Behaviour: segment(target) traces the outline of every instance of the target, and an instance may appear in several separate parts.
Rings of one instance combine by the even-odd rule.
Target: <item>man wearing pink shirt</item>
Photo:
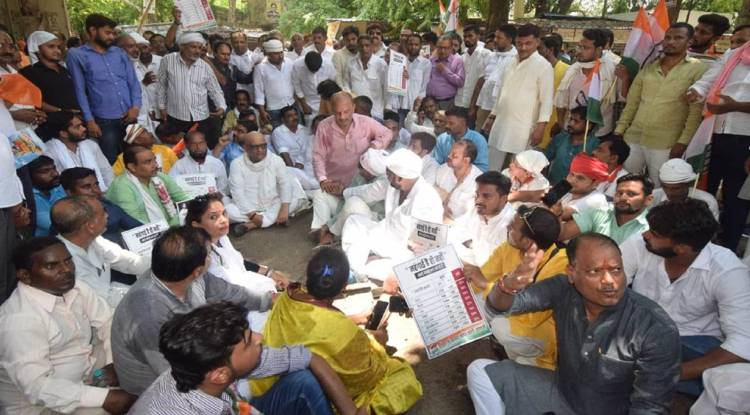
[[[319,241],[320,228],[328,223],[338,211],[342,202],[341,196],[344,189],[350,185],[358,170],[359,157],[369,148],[384,149],[390,141],[391,131],[370,117],[354,114],[354,104],[351,95],[345,92],[339,92],[332,97],[334,115],[320,122],[316,132],[313,147],[313,169],[321,188],[313,198],[314,217],[311,226],[311,231]]]

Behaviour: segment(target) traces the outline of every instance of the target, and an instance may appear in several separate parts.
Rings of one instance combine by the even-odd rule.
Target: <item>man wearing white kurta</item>
[[[478,81],[483,75],[485,67],[485,61],[491,54],[491,52],[478,43],[479,39],[479,31],[477,26],[469,25],[464,28],[464,44],[466,48],[462,56],[465,74],[465,78],[463,87],[459,88],[456,94],[454,102],[455,106],[463,108],[470,109],[475,87]]]
[[[351,93],[356,96],[363,95],[369,97],[372,101],[372,116],[377,119],[383,120],[387,87],[387,77],[388,65],[383,59],[376,56],[371,52],[371,42],[369,36],[361,36],[358,40],[358,47],[359,53],[357,57],[350,60],[345,73],[343,89]]]
[[[247,135],[244,145],[245,154],[233,161],[230,167],[229,184],[234,201],[239,208],[241,213],[246,216],[245,223],[238,224],[235,231],[235,235],[241,235],[250,230],[262,227],[269,227],[275,223],[285,224],[290,216],[306,206],[306,198],[301,186],[288,170],[283,160],[278,156],[267,151],[268,145],[263,135],[257,132],[252,132]]]
[[[436,139],[434,135],[424,132],[411,134],[411,139],[408,148],[416,154],[422,159],[422,170],[421,174],[423,179],[433,186],[435,184],[437,172],[440,166],[431,154],[436,145]]]
[[[443,202],[445,215],[444,222],[450,222],[463,215],[469,210],[471,201],[474,197],[476,189],[475,179],[483,173],[473,163],[477,152],[473,142],[466,140],[458,140],[453,145],[447,159],[446,163],[439,167],[436,174],[435,186]]]
[[[494,106],[500,91],[502,90],[502,79],[508,64],[513,61],[517,55],[517,51],[513,43],[516,36],[516,30],[515,26],[506,24],[499,27],[495,33],[495,51],[484,60],[483,76],[474,88],[481,88],[476,101],[477,112],[476,115],[476,125],[477,129],[481,129]]]
[[[255,67],[253,74],[254,95],[254,103],[260,114],[260,120],[263,124],[270,123],[274,126],[281,124],[281,109],[295,103],[292,79],[292,71],[294,62],[284,57],[282,42],[272,38],[263,45],[266,55],[266,59]]]
[[[421,159],[409,149],[399,149],[386,159],[387,174],[390,185],[378,196],[385,200],[385,218],[377,223],[366,215],[354,215],[349,218],[344,226],[342,240],[342,248],[346,253],[352,270],[358,279],[370,278],[385,279],[383,275],[375,275],[369,271],[367,262],[370,252],[390,261],[386,262],[398,263],[412,256],[407,244],[413,228],[415,219],[437,223],[441,223],[443,216],[442,202],[436,190],[421,178]]]
[[[419,35],[415,34],[408,36],[408,45],[401,45],[402,49],[406,49],[408,78],[406,95],[397,98],[399,106],[393,109],[398,111],[403,120],[407,114],[412,109],[416,100],[426,96],[426,88],[429,81],[431,70],[431,64],[429,60],[420,56],[421,48],[421,39]]]
[[[263,59],[263,53],[257,53],[248,49],[247,38],[244,32],[238,31],[231,34],[232,53],[230,57],[230,66],[236,68],[246,75],[250,75],[252,73],[254,66],[261,62]],[[237,89],[248,91],[252,95],[254,93],[252,84],[243,84],[237,83]]]
[[[317,86],[324,80],[336,80],[336,72],[331,61],[322,57],[315,50],[311,53],[307,53],[304,57],[294,62],[292,73],[292,81],[296,100],[303,112],[305,119],[305,124],[310,126],[313,118],[318,115],[320,104],[320,95],[317,90]]]
[[[552,113],[552,105],[554,89],[553,78],[553,69],[547,60],[537,53],[539,41],[539,28],[528,23],[519,28],[516,43],[518,55],[508,65],[503,76],[502,89],[484,127],[485,132],[489,129],[490,169],[501,169],[508,153],[515,154],[540,143],[547,123]]]
[[[151,111],[156,111],[157,90],[158,86],[156,75],[159,73],[159,67],[162,57],[151,53],[151,43],[138,33],[134,32],[129,34],[135,41],[140,53],[138,59],[134,61],[135,71],[141,87],[142,104],[140,108],[138,119],[138,123],[153,133],[158,125],[158,122],[152,120],[150,116]]]
[[[283,124],[275,128],[271,135],[271,142],[277,154],[281,157],[292,173],[299,181],[304,190],[315,190],[320,188],[319,183],[315,177],[312,164],[312,144],[313,137],[308,128],[299,124],[297,112],[293,107],[289,106],[282,109],[282,120]]]

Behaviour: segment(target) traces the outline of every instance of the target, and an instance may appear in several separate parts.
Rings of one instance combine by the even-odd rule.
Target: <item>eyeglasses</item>
[[[524,223],[531,233],[531,234],[535,236],[535,232],[533,228],[530,224],[528,220],[528,219],[534,212],[538,207],[534,206],[524,212],[519,214]]]
[[[267,147],[267,143],[262,143],[264,144],[259,144],[255,145],[249,144],[248,146],[250,150],[261,149],[266,149]]]

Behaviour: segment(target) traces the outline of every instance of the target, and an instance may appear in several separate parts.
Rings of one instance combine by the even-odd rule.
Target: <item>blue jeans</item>
[[[125,135],[125,125],[123,124],[121,119],[104,119],[96,118],[95,120],[102,132],[102,136],[98,139],[98,143],[103,153],[108,160],[110,164],[114,164],[118,154],[122,151],[122,142]]]
[[[712,350],[720,346],[722,341],[717,338],[710,336],[680,336],[681,348],[682,362],[686,362],[703,356]],[[696,379],[680,381],[676,386],[676,391],[689,395],[698,396],[702,393],[703,389],[702,377]]]
[[[283,375],[273,386],[270,390],[260,397],[252,398],[250,403],[264,414],[271,415],[284,415],[288,414],[303,415],[333,415],[331,405],[314,375],[310,370],[301,370]]]

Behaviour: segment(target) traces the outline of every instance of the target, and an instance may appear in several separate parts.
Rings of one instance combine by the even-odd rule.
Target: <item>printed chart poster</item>
[[[463,272],[462,264],[453,247],[448,247],[433,250],[394,267],[394,271],[420,332],[429,359],[433,359],[461,346],[492,334],[483,316],[476,299]]]
[[[407,92],[407,80],[404,75],[404,71],[407,65],[407,59],[405,55],[391,50],[390,53],[390,61],[388,69],[387,89],[389,93],[400,96],[405,96]]]
[[[409,241],[413,248],[418,248],[414,251],[420,253],[429,250],[443,247],[447,245],[448,225],[414,219],[414,227],[410,236]]]
[[[153,244],[158,237],[170,227],[164,220],[144,225],[122,232],[122,237],[128,250],[143,255],[150,255]]]
[[[182,28],[187,31],[196,31],[218,26],[215,17],[208,0],[175,0],[174,2],[175,6],[179,8],[182,13]]]
[[[198,174],[185,174],[176,176],[176,181],[181,188],[189,192],[194,196],[198,196],[207,194],[217,192],[217,188],[215,176],[213,174],[202,173]]]

